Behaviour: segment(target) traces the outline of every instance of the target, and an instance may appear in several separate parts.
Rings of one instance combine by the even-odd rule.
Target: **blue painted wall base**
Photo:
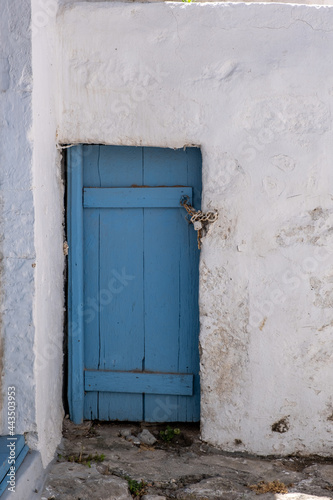
[[[16,435],[14,436],[1,436],[0,439],[0,496],[11,486],[9,482],[11,478],[11,471],[10,467],[15,467],[15,475],[23,461],[29,450],[28,446],[25,444],[24,435]]]

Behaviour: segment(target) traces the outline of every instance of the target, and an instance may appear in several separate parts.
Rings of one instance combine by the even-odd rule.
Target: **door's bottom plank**
[[[128,393],[163,394],[170,395],[193,396],[193,374],[187,374],[161,373],[110,371],[85,370],[85,391],[100,391],[105,392]]]

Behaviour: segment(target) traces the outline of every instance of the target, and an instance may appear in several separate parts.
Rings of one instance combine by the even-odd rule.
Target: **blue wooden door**
[[[143,421],[199,421],[199,360],[198,341],[199,325],[198,302],[198,275],[199,255],[195,231],[185,218],[186,212],[179,204],[185,194],[196,208],[200,208],[201,196],[201,155],[199,149],[174,150],[157,148],[108,146],[78,146],[71,149],[69,156],[68,183],[69,289],[69,397],[71,417],[76,423],[86,419]]]

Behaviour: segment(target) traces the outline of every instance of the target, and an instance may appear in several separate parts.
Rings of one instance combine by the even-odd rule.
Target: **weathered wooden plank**
[[[116,208],[110,209],[100,209],[100,260],[101,264],[99,277],[100,283],[100,341],[99,370],[141,370],[144,356],[144,326],[142,253],[143,249],[143,208],[127,210]],[[112,186],[126,186],[129,182],[142,184],[142,148],[100,147],[99,172],[102,189]],[[143,399],[142,394],[114,393],[99,391],[99,420],[128,420],[137,421],[143,419]]]
[[[100,283],[99,277],[100,267],[100,261],[99,257],[100,251],[99,243],[100,227],[100,211],[93,209],[87,209],[83,211],[83,263],[84,285],[84,367],[92,369],[97,369],[99,365],[100,331],[99,303]],[[84,145],[82,158],[83,162],[83,186],[101,186],[100,165],[100,146],[92,145]],[[98,392],[91,392],[84,395],[84,419],[93,420],[98,418]]]
[[[184,398],[183,404],[179,405],[178,417],[180,421],[200,421],[200,387],[199,364],[199,332],[200,328],[199,321],[198,298],[199,292],[199,265],[200,251],[197,245],[197,235],[191,226],[188,226],[188,230],[179,235],[181,253],[180,257],[181,261],[188,263],[189,268],[182,267],[180,270],[181,294],[180,311],[180,330],[181,332],[179,346],[180,355],[179,362],[179,372],[186,372],[187,367],[192,367],[191,370],[194,375],[194,393],[192,398]],[[201,152],[199,148],[186,148],[187,172],[187,184],[193,186],[193,205],[197,209],[201,209],[201,165],[202,163]],[[186,292],[190,289],[190,293]]]
[[[147,290],[145,303],[146,317],[146,370],[176,371],[182,373],[193,373],[196,379],[199,370],[198,349],[198,289],[191,286],[192,276],[198,276],[199,252],[196,241],[196,234],[192,226],[186,222],[184,208],[171,210],[145,209],[145,289]],[[144,148],[144,184],[154,185],[161,183],[166,185],[181,184],[193,186],[193,191],[198,193],[201,189],[201,166],[197,161],[193,164],[188,161],[188,150],[164,150],[156,148]],[[199,403],[199,394],[197,391],[195,397],[185,398],[178,396],[145,395],[145,421],[194,421],[200,418],[196,409]],[[200,157],[200,150],[190,148]],[[200,208],[199,198],[195,208]],[[173,369],[167,369],[171,365]]]
[[[155,207],[162,208],[179,208],[181,197],[188,196],[190,204],[192,201],[192,187],[154,187],[146,188],[135,187],[133,188],[84,188],[84,199],[83,203],[85,208],[136,208],[140,207],[145,208]]]
[[[103,187],[130,187],[133,185],[142,185],[142,157],[144,148],[140,147],[122,146],[108,146],[102,145],[98,147],[100,152],[99,165],[99,171]],[[94,187],[93,185],[85,184],[88,187]]]
[[[162,394],[189,396],[193,395],[193,374],[187,374],[154,373],[140,372],[104,371],[85,370],[85,391],[99,391],[133,393]]]
[[[100,211],[95,209],[86,209],[83,214],[84,228],[83,263],[84,291],[84,366],[89,369],[98,369],[99,365],[100,341]],[[98,397],[97,393],[90,393],[85,395],[84,400],[84,419],[98,419]]]
[[[67,210],[69,254],[68,267],[69,289],[68,333],[69,369],[69,400],[71,419],[76,423],[81,423],[83,419],[84,395],[83,373],[84,367],[84,338],[83,315],[84,306],[83,289],[83,213],[82,202],[83,150],[81,145],[70,148],[68,160],[68,212]]]

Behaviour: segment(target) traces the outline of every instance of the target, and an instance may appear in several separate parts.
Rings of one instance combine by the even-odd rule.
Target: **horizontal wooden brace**
[[[119,371],[85,370],[85,391],[115,392],[120,393],[138,393],[189,396],[193,396],[193,374],[156,373],[146,372],[127,372]]]
[[[84,208],[177,208],[181,207],[180,202],[185,195],[189,197],[188,203],[192,204],[192,187],[153,187],[111,188],[83,188],[83,204]]]

